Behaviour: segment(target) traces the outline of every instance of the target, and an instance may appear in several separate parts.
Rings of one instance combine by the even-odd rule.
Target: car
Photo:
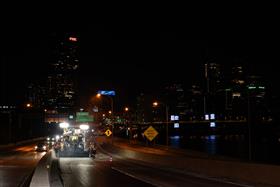
[[[39,143],[34,147],[35,151],[48,151],[49,149],[49,148],[48,144],[40,142],[41,143]]]

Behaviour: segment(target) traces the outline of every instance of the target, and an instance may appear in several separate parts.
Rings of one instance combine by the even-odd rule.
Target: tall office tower
[[[72,109],[75,105],[76,96],[77,92],[76,87],[77,87],[76,82],[76,72],[78,68],[79,64],[78,51],[78,38],[74,36],[63,36],[61,41],[59,41],[55,51],[51,69],[51,72],[48,77],[48,88],[49,92],[48,97],[48,107],[59,110],[66,111]]]
[[[246,114],[246,93],[245,76],[243,67],[239,65],[236,65],[232,67],[231,76],[231,85],[230,89],[231,97],[227,97],[228,101],[226,103],[231,107],[227,107],[227,108],[231,108],[232,112],[232,115],[241,116],[242,116]]]
[[[216,97],[219,94],[217,93],[222,91],[221,73],[221,69],[219,64],[211,62],[204,65],[205,83],[205,88],[204,107],[204,111],[205,113],[214,112],[216,111],[217,102]]]
[[[221,85],[221,72],[220,65],[215,63],[208,63],[206,64],[205,65],[205,70],[206,88],[206,92],[211,95],[215,95],[218,90],[220,89]]]

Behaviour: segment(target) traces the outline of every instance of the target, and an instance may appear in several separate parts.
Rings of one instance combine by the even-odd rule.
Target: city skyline
[[[269,87],[273,89],[274,93],[277,95],[279,91],[277,86],[277,82],[274,77],[275,66],[263,61],[262,64],[252,63],[262,61],[264,56],[270,53],[266,49],[260,54],[256,54],[262,49],[247,42],[240,43],[236,42],[230,42],[225,45],[224,42],[214,42],[205,40],[191,41],[176,40],[181,36],[177,33],[160,33],[154,37],[158,40],[117,40],[123,36],[116,33],[98,31],[94,34],[101,34],[100,38],[94,37],[88,32],[84,32],[77,35],[81,41],[80,45],[81,51],[79,55],[81,59],[80,64],[79,79],[81,94],[87,97],[99,89],[111,89],[122,90],[116,95],[121,95],[125,98],[134,99],[139,92],[152,92],[162,88],[167,84],[176,83],[180,83],[190,86],[195,83],[201,83],[203,74],[203,66],[210,60],[220,64],[229,71],[233,65],[238,64],[245,66],[247,73],[253,75],[260,75],[266,78]],[[14,92],[23,93],[27,85],[34,80],[43,79],[48,73],[48,68],[53,50],[53,41],[57,35],[54,31],[39,37],[29,36],[30,40],[29,44],[8,48],[9,52],[1,57],[1,62],[2,84],[9,88],[6,95],[16,98],[22,97]],[[147,34],[141,37],[151,39],[151,35]],[[14,50],[19,55],[13,55],[10,53]],[[28,41],[28,39],[22,39],[18,41]],[[9,85],[17,85],[16,89]],[[267,56],[268,61],[273,56]],[[249,45],[251,48],[245,50]],[[123,39],[129,39],[129,35],[128,37]],[[259,60],[256,56],[260,56]]]

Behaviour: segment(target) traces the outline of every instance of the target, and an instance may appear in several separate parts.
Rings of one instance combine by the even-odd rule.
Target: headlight
[[[48,141],[51,139],[48,137],[47,140]]]
[[[37,149],[39,147],[36,146],[33,148]]]
[[[43,146],[43,149],[46,150],[46,146]]]

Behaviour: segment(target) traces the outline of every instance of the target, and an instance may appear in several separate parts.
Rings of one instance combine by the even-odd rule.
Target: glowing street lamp
[[[153,106],[155,107],[158,106],[158,102],[153,102]]]
[[[109,96],[111,95],[106,95],[104,96],[108,96],[110,100],[111,104],[111,111],[110,109],[109,113],[113,118],[113,114],[112,116],[114,109],[114,104],[113,97]],[[112,139],[112,144],[113,144],[114,130],[114,125],[112,122],[112,137],[111,135]],[[102,94],[103,96],[104,94],[99,93],[95,96],[98,98],[101,98]]]
[[[129,110],[129,108],[127,107],[125,107],[125,111],[128,112]]]
[[[64,129],[69,127],[69,123],[65,122],[63,122],[59,124],[60,129],[61,128],[65,128]]]

